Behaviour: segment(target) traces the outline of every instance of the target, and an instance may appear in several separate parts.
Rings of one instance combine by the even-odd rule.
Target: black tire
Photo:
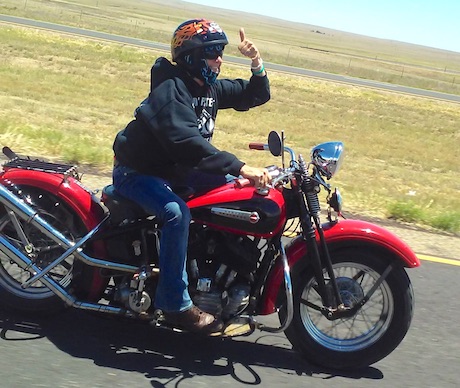
[[[321,300],[314,287],[316,282],[311,268],[304,269],[302,273],[293,275],[294,316],[292,322],[285,332],[294,349],[300,352],[312,363],[330,368],[343,369],[353,369],[368,366],[382,359],[394,350],[401,343],[409,328],[413,314],[414,299],[412,286],[404,268],[397,264],[369,300],[353,317],[330,321],[320,312],[301,302],[303,298],[318,306],[322,306]],[[389,263],[377,251],[356,248],[339,250],[331,253],[334,270],[345,305],[351,307],[361,296],[365,295],[387,267]],[[285,317],[285,309],[280,309],[280,319],[283,323]]]
[[[30,273],[24,270],[0,253],[0,306],[15,311],[45,315],[56,312],[65,307],[64,302],[39,281],[24,290],[20,284],[30,278]],[[53,194],[35,187],[21,186],[19,194],[33,206],[44,219],[73,242],[79,236],[86,234],[87,230],[82,221],[70,207]],[[25,236],[31,245],[25,246],[24,239],[19,236],[17,231],[3,205],[0,205],[0,233],[5,237],[18,249],[24,254],[34,258],[35,263],[39,268],[44,268],[64,252],[63,248],[59,246],[30,224],[18,219]],[[52,270],[50,274],[53,279],[59,282],[62,287],[69,288],[72,280],[73,256],[71,256]]]

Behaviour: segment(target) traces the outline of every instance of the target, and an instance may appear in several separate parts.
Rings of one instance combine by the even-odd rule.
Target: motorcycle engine
[[[190,234],[188,258],[189,290],[194,304],[202,310],[212,314],[222,316],[223,319],[228,319],[242,312],[248,306],[252,282],[254,281],[253,273],[257,267],[261,252],[258,247],[259,239],[252,239],[246,236],[240,236],[211,229],[204,226],[193,224]]]

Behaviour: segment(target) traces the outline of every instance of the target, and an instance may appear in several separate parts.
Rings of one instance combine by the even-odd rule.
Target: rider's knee
[[[188,226],[191,220],[191,216],[189,208],[187,207],[185,203],[183,205],[177,202],[168,202],[164,207],[164,221],[167,223],[177,225],[175,226],[182,225],[186,225]]]

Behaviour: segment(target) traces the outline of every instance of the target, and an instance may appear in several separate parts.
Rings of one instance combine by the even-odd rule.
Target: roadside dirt
[[[418,254],[443,258],[460,260],[460,236],[427,229],[416,225],[405,224],[392,220],[364,217],[357,214],[347,214],[347,218],[362,219],[377,224],[389,230],[398,236]],[[106,185],[111,183],[111,177],[110,173],[99,174],[97,175],[89,173],[82,176],[82,183],[91,190],[101,190]]]

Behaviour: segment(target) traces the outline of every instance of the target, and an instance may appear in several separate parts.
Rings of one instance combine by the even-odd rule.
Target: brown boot
[[[183,312],[164,312],[165,320],[169,325],[191,332],[209,334],[219,332],[223,329],[223,324],[221,320],[216,318],[212,315],[201,310],[195,306],[191,306],[193,307]]]

